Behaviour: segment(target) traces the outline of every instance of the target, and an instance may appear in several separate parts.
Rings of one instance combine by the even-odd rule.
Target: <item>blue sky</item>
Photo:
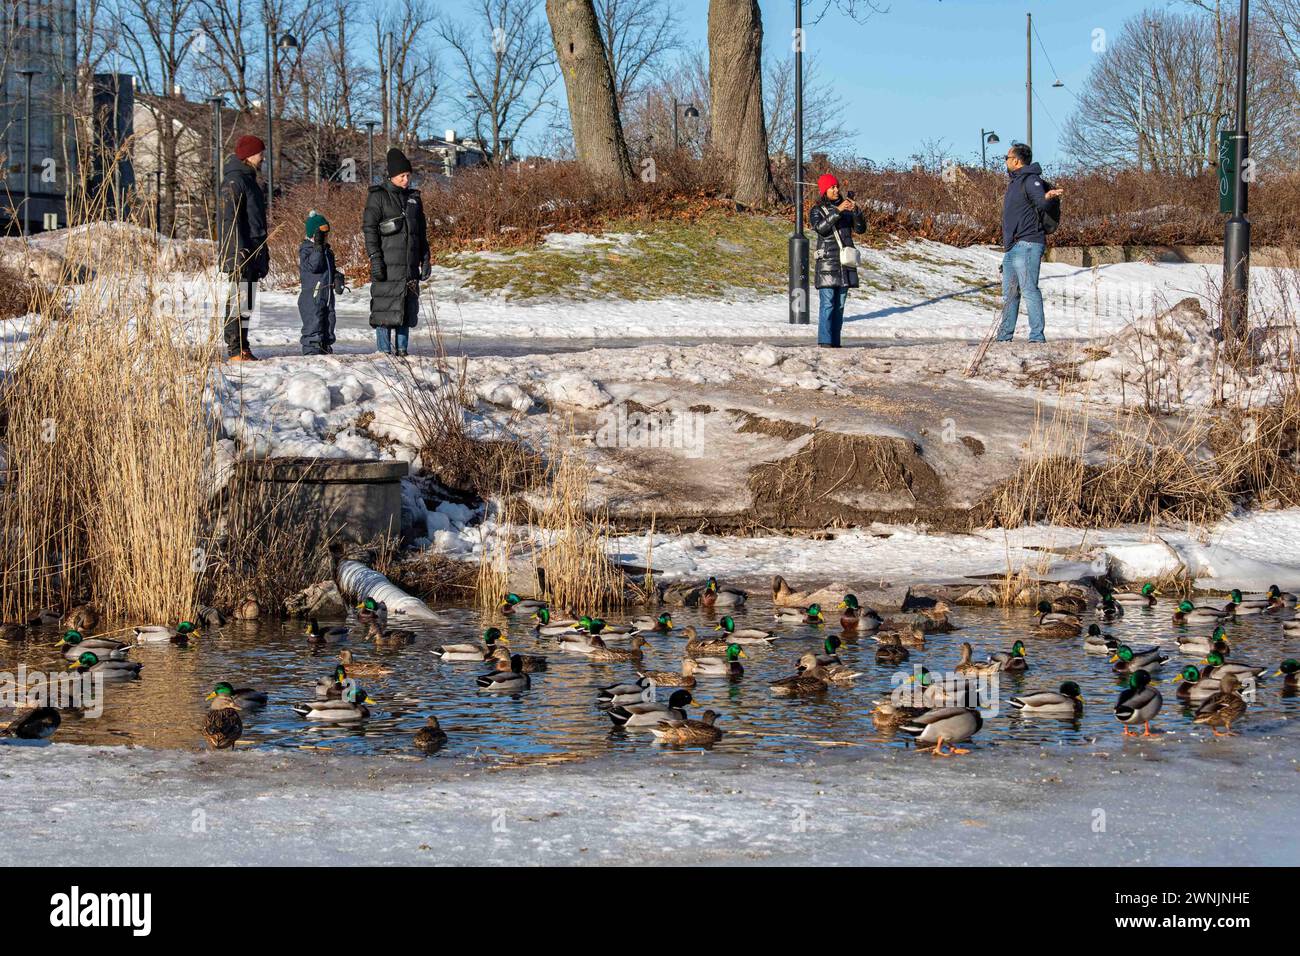
[[[834,1],[820,24],[806,24],[809,53],[817,57],[822,81],[833,80],[849,110],[849,128],[857,130],[852,152],[879,161],[908,159],[926,140],[941,139],[961,161],[978,157],[980,128],[995,129],[1003,142],[991,148],[991,156],[1004,156],[1007,143],[1025,137],[1025,13],[1032,13],[1038,36],[1034,40],[1034,157],[1049,165],[1068,158],[1058,150],[1059,130],[1075,107],[1071,90],[1080,91],[1094,59],[1094,30],[1105,30],[1107,39],[1116,37],[1123,22],[1153,4],[1130,0],[881,0],[890,9],[859,25],[838,12]],[[766,55],[784,56],[794,21],[793,0],[760,0],[764,20]],[[689,44],[703,48],[707,33],[707,0],[677,0]],[[822,8],[827,0],[805,0],[805,17]],[[1050,86],[1058,74],[1066,89]]]

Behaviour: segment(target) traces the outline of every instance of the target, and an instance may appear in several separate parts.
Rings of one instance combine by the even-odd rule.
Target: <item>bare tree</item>
[[[625,111],[629,99],[638,92],[649,76],[661,67],[669,54],[681,47],[677,9],[672,3],[653,0],[595,0],[594,5],[608,59],[619,109]]]
[[[546,11],[558,60],[564,78],[576,156],[592,180],[606,188],[624,188],[633,171],[624,137],[611,73],[592,0],[546,0]]]
[[[437,30],[463,73],[466,93],[462,106],[463,115],[473,129],[475,138],[488,147],[491,163],[507,161],[522,127],[547,104],[547,96],[556,79],[555,56],[546,25],[538,16],[538,0],[477,0],[477,31],[472,31],[445,17]]]
[[[803,142],[806,153],[831,152],[844,148],[856,133],[844,124],[849,112],[831,81],[822,82],[816,59],[809,56],[804,62],[804,78]],[[765,69],[764,92],[769,149],[774,156],[794,158],[794,109],[793,54],[780,61],[770,61]]]
[[[639,93],[624,104],[622,114],[629,148],[641,155],[646,155],[665,145],[671,144],[674,132],[673,113],[674,99],[682,114],[678,116],[677,133],[680,147],[698,154],[710,140],[711,116],[707,55],[700,49],[680,59],[672,68],[647,81]],[[683,114],[686,106],[692,106],[699,115],[688,118]]]
[[[712,147],[727,167],[732,185],[732,198],[740,205],[765,208],[776,202],[777,194],[770,167],[762,85],[762,19],[757,0],[710,0],[708,16],[709,67],[712,111]]]
[[[379,101],[382,125],[391,142],[406,142],[417,138],[428,119],[437,91],[439,68],[437,57],[427,37],[435,21],[432,3],[427,0],[402,0],[396,8],[376,16],[374,23],[378,62]]]
[[[236,109],[246,111],[251,110],[253,97],[249,79],[250,47],[257,48],[255,40],[258,35],[252,28],[260,5],[253,0],[196,0],[198,28],[201,32],[196,48],[196,57],[212,91],[222,90],[228,92]]]

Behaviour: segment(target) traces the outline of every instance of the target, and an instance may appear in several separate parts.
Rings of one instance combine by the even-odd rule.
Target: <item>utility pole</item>
[[[1232,134],[1232,214],[1225,224],[1224,255],[1224,299],[1223,332],[1226,342],[1241,342],[1246,337],[1249,299],[1250,221],[1245,217],[1248,210],[1248,180],[1249,142],[1247,104],[1248,20],[1249,0],[1240,0],[1238,54],[1236,128]]]
[[[795,215],[795,230],[789,241],[788,311],[790,324],[808,325],[810,320],[809,301],[808,260],[809,245],[804,230],[803,155],[803,69],[802,58],[805,38],[802,27],[802,0],[795,0],[795,141],[794,145]]]
[[[1032,14],[1027,13],[1026,43],[1026,143],[1032,151],[1033,144],[1032,65]]]

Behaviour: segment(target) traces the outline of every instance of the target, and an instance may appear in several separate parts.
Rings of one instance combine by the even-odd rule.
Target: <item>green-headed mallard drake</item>
[[[616,706],[606,712],[616,727],[648,728],[656,726],[660,720],[687,720],[686,707],[694,701],[689,690],[679,689],[670,696],[667,703],[647,702]]]
[[[730,616],[724,616],[715,628],[726,633],[727,639],[722,643],[735,643],[743,645],[766,645],[774,641],[776,636],[773,632],[755,628],[737,628],[734,619]]]
[[[1104,634],[1098,625],[1094,623],[1089,625],[1084,641],[1084,653],[1112,655],[1119,646],[1118,640],[1112,636]]]
[[[817,656],[818,663],[826,667],[843,663],[838,653],[839,649],[844,645],[839,637],[835,635],[828,635],[823,642],[823,653]]]
[[[1284,677],[1283,684],[1284,689],[1293,690],[1300,688],[1300,662],[1292,657],[1283,661],[1274,675]]]
[[[684,649],[685,656],[696,658],[725,656],[726,650],[732,641],[725,638],[704,640],[699,638],[693,626],[687,626],[682,633],[687,639],[687,643]]]
[[[552,637],[571,633],[578,629],[579,623],[577,619],[567,619],[561,620],[553,618],[549,610],[544,607],[533,613],[533,618],[536,622],[533,629],[541,637]]]
[[[1037,691],[1011,697],[1008,702],[1013,709],[1023,714],[1056,717],[1076,717],[1082,714],[1084,703],[1079,685],[1073,681],[1067,681],[1061,684],[1058,691]]]
[[[1230,651],[1226,642],[1220,641],[1215,644],[1215,649],[1208,653],[1201,663],[1205,668],[1206,675],[1220,680],[1228,673],[1234,674],[1243,684],[1249,684],[1267,674],[1269,668],[1250,663],[1227,660]]]
[[[929,710],[901,724],[899,730],[913,737],[919,742],[933,744],[932,752],[934,756],[947,756],[969,753],[967,749],[955,747],[951,745],[970,740],[982,727],[983,721],[978,709],[964,707],[946,707]],[[946,742],[950,747],[946,753],[943,748]]]
[[[92,604],[84,604],[72,608],[64,617],[62,623],[65,628],[78,631],[86,635],[92,632],[99,623],[100,617],[98,610]]]
[[[660,743],[680,745],[700,745],[707,746],[717,742],[723,736],[723,732],[714,725],[718,714],[711,709],[704,711],[699,720],[687,719],[661,719],[650,729]]]
[[[817,662],[817,654],[807,653],[799,658],[797,674],[769,683],[769,688],[775,694],[783,696],[800,696],[824,692],[830,686],[825,669]]]
[[[820,625],[825,623],[824,613],[820,605],[815,603],[805,607],[785,607],[777,608],[775,612],[775,618],[783,623],[798,624]]]
[[[1170,659],[1158,646],[1145,647],[1135,649],[1126,644],[1121,644],[1109,660],[1114,666],[1114,672],[1120,674],[1131,674],[1139,670],[1151,672],[1159,668]]]
[[[358,677],[373,677],[386,676],[393,673],[392,668],[387,668],[375,662],[361,662],[356,660],[351,650],[346,648],[339,651],[338,658],[341,666],[345,668],[346,672]]]
[[[1129,726],[1140,724],[1144,725],[1144,732],[1140,735],[1146,737],[1154,736],[1150,731],[1150,722],[1159,712],[1163,703],[1163,699],[1159,692],[1151,685],[1153,679],[1146,670],[1136,670],[1129,675],[1126,688],[1122,691],[1114,708],[1115,718],[1125,725],[1123,729],[1124,736],[1130,736]]]
[[[315,695],[317,699],[340,699],[344,689],[344,682],[348,680],[346,669],[340,662],[334,669],[330,676],[320,678],[315,685]]]
[[[213,701],[213,705],[205,717],[202,731],[203,735],[211,747],[218,750],[232,748],[242,735],[243,725],[240,709],[230,698],[221,697]]]
[[[747,599],[747,592],[733,587],[720,587],[715,577],[710,577],[704,591],[700,594],[699,602],[702,607],[709,608],[734,608],[743,606]]]
[[[1220,690],[1203,701],[1198,708],[1193,718],[1194,723],[1210,726],[1215,736],[1230,736],[1233,722],[1245,715],[1247,707],[1246,702],[1239,692],[1240,682],[1236,674],[1228,672],[1220,680]],[[1225,728],[1223,733],[1218,732],[1220,727]]]
[[[1009,652],[996,652],[989,659],[990,663],[998,664],[1002,671],[1014,673],[1026,671],[1028,667],[1025,644],[1020,640],[1016,640]]]
[[[267,704],[268,697],[266,693],[250,688],[235,689],[228,681],[220,681],[215,684],[213,689],[205,698],[210,702],[210,709],[214,710],[226,707],[232,707],[237,710],[251,710],[263,707]]]
[[[508,593],[503,599],[500,609],[502,613],[511,616],[527,617],[549,606],[546,601],[537,599],[524,599],[514,593]]]
[[[376,703],[352,679],[348,678],[339,699],[320,699],[291,705],[293,711],[301,717],[310,720],[324,722],[345,722],[366,719],[371,715],[366,705]]]
[[[652,649],[650,643],[639,635],[633,637],[629,648],[609,648],[601,636],[592,636],[593,649],[587,655],[590,660],[600,662],[640,662],[642,655],[643,649]]]
[[[437,717],[431,715],[427,717],[425,726],[418,729],[413,737],[413,746],[420,751],[427,753],[433,753],[445,745],[448,739],[446,732],[442,729]]]
[[[654,618],[637,618],[632,623],[634,633],[654,633],[665,634],[670,632],[674,627],[671,613],[665,612]]]
[[[960,660],[954,669],[956,673],[966,676],[987,675],[1000,672],[1003,668],[1000,662],[992,660],[977,663],[973,661],[973,648],[969,642],[962,642],[960,649]]]
[[[1249,599],[1244,597],[1240,589],[1231,589],[1229,597],[1233,612],[1237,616],[1246,616],[1253,615],[1276,609],[1270,598],[1263,596]]]
[[[887,665],[896,665],[907,661],[911,654],[902,644],[898,634],[894,632],[886,632],[877,638],[879,642],[875,654],[875,659],[878,664]]]
[[[187,642],[189,638],[197,636],[199,632],[195,624],[189,621],[181,621],[174,627],[166,625],[143,625],[132,628],[136,644],[162,644],[166,643],[183,644]]]
[[[316,617],[312,617],[304,632],[309,644],[318,645],[349,641],[350,629],[345,626],[336,626],[323,629]]]
[[[127,660],[130,650],[130,645],[103,637],[86,638],[77,630],[67,630],[56,645],[66,660],[76,660],[85,651],[92,651],[102,660]]]
[[[1179,698],[1195,701],[1202,700],[1218,692],[1221,688],[1221,683],[1219,679],[1210,677],[1203,673],[1195,665],[1188,665],[1182,669],[1175,679],[1179,681],[1176,694]]]
[[[603,708],[654,701],[656,697],[657,685],[653,678],[639,676],[636,682],[623,682],[599,687],[597,694],[597,705]]]
[[[1050,637],[1077,637],[1081,631],[1081,624],[1078,618],[1073,614],[1054,611],[1051,604],[1045,600],[1038,603],[1037,608],[1039,613],[1036,632],[1039,636]]]
[[[456,661],[481,662],[488,659],[494,646],[499,642],[508,646],[510,641],[497,627],[487,627],[483,633],[482,638],[479,642],[441,645],[433,649],[433,653],[445,662]]]
[[[0,731],[0,736],[27,740],[48,738],[57,730],[61,723],[61,716],[58,710],[52,707],[38,707],[18,712]]]
[[[1107,593],[1102,595],[1098,609],[1098,613],[1104,621],[1112,621],[1123,616],[1124,612],[1124,606],[1115,599],[1114,594]]]
[[[883,620],[873,608],[861,606],[854,594],[846,594],[838,606],[842,611],[840,619],[841,627],[846,631],[861,634],[875,633],[883,625]]]
[[[982,684],[978,679],[947,677],[941,682],[935,681],[934,675],[923,665],[916,674],[909,675],[904,685],[895,692],[903,702],[926,709],[973,706],[977,704]],[[905,686],[916,683],[916,689]]]
[[[1291,592],[1284,592],[1275,584],[1269,586],[1265,596],[1276,606],[1281,607],[1297,607],[1297,595]]]
[[[1223,607],[1197,606],[1188,601],[1184,600],[1178,606],[1172,617],[1172,622],[1176,625],[1182,625],[1208,623],[1217,623],[1233,616],[1233,605],[1230,603]]]
[[[0,623],[0,641],[11,642],[19,642],[25,640],[27,635],[27,625],[20,623],[8,622]]]
[[[1209,653],[1215,649],[1216,644],[1222,643],[1227,646],[1227,632],[1223,626],[1217,626],[1211,635],[1206,636],[1203,632],[1194,634],[1182,633],[1175,634],[1175,640],[1181,652],[1187,654],[1204,655]]]
[[[691,660],[693,673],[710,676],[724,676],[735,680],[743,676],[744,669],[738,660],[747,657],[740,645],[733,643],[727,647],[724,657],[703,657]]]
[[[142,664],[126,660],[101,659],[92,651],[85,651],[74,661],[68,665],[68,669],[80,674],[88,673],[102,676],[106,680],[129,680],[138,677]]]
[[[684,658],[680,672],[666,671],[640,671],[638,676],[654,681],[657,686],[670,687],[684,687],[688,688],[696,686],[695,674],[699,660],[708,660],[706,659]]]
[[[601,618],[587,616],[579,617],[579,629],[592,636],[598,636],[607,641],[620,641],[631,638],[634,634],[638,632],[638,628],[631,622],[626,622],[619,624],[613,624]]]
[[[356,605],[357,617],[358,621],[365,624],[376,622],[382,625],[387,624],[388,610],[384,602],[367,597]]]
[[[1144,583],[1138,592],[1114,592],[1113,597],[1116,602],[1122,605],[1137,606],[1155,606],[1157,593],[1154,583]]]
[[[531,687],[531,678],[523,669],[523,661],[520,655],[511,655],[509,670],[495,669],[477,677],[476,684],[479,689],[484,691],[512,693],[522,691]]]

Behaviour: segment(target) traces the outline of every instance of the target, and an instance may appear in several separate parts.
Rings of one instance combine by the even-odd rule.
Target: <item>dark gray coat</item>
[[[856,288],[859,284],[857,269],[843,269],[840,264],[840,241],[846,248],[854,245],[852,233],[865,233],[866,227],[865,217],[860,208],[850,213],[841,213],[830,200],[824,197],[810,209],[809,222],[817,237],[813,245],[815,288],[845,287]],[[835,239],[838,231],[839,242]]]
[[[224,167],[221,188],[221,217],[219,259],[222,272],[234,275],[245,281],[258,281],[269,273],[269,250],[267,244],[266,198],[253,167],[236,157],[230,157]]]
[[[415,283],[429,263],[430,253],[427,240],[427,224],[418,190],[400,188],[388,182],[370,187],[363,216],[363,234],[372,272],[370,326],[395,328],[414,324],[406,298],[418,294]]]

